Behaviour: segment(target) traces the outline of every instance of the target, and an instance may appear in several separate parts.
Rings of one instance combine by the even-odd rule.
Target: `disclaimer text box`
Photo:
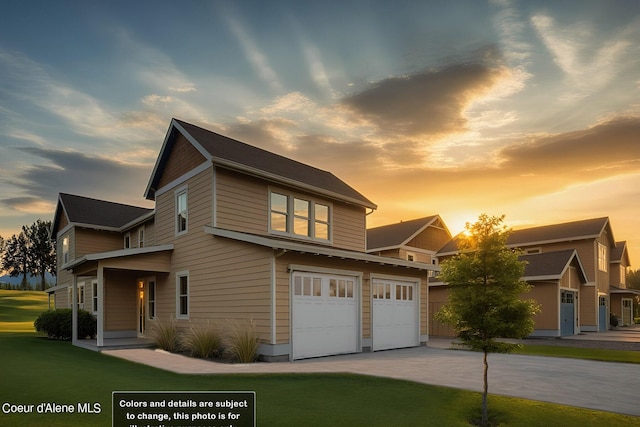
[[[256,423],[255,402],[255,392],[251,391],[113,391],[112,396],[112,427],[119,427],[255,427]]]

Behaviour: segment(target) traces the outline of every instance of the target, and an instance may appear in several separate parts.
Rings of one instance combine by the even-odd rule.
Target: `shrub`
[[[224,339],[226,353],[233,359],[242,363],[250,363],[256,360],[258,347],[258,339],[255,326],[252,320],[245,320],[241,322],[234,320],[227,321],[227,327]]]
[[[217,328],[213,324],[209,323],[206,326],[196,327],[192,325],[188,333],[183,338],[181,341],[181,348],[190,353],[191,356],[203,358],[212,358],[218,354],[221,348],[222,341]]]
[[[72,336],[72,309],[57,309],[44,312],[34,321],[34,327],[38,332],[47,334],[48,338],[63,340],[71,340]],[[97,328],[97,322],[94,316],[86,310],[78,309],[78,338],[82,339],[87,337],[91,338],[95,337]]]
[[[177,350],[179,347],[179,343],[176,322],[173,318],[168,321],[155,320],[150,332],[150,336],[156,346],[164,350],[172,352]]]
[[[612,313],[610,313],[610,324],[612,327],[616,327],[619,326],[619,321],[616,315]]]

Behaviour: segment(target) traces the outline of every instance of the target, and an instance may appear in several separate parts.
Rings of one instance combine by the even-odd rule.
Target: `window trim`
[[[268,229],[270,234],[295,238],[298,239],[333,244],[333,207],[332,203],[315,199],[311,197],[277,189],[270,189],[268,196]],[[287,212],[272,209],[272,195],[275,194],[286,197],[287,201]],[[286,224],[285,227],[286,231],[279,230],[273,228],[272,217],[274,213],[285,217]],[[308,203],[308,216],[296,215],[295,206],[296,200]],[[296,219],[301,220],[306,220],[308,225],[308,234],[297,234],[295,228]],[[327,209],[327,221],[316,218],[316,206],[325,206]],[[316,236],[316,228],[317,224],[321,224],[327,227],[327,238]]]
[[[98,284],[97,280],[93,280],[95,281],[92,281],[92,312],[93,314],[97,314],[99,301],[98,300]]]
[[[70,259],[70,239],[68,235],[62,238],[62,251],[63,264],[69,263]]]
[[[189,319],[190,311],[190,285],[189,272],[187,271],[176,272],[176,319]],[[186,293],[182,295],[180,287],[182,278],[186,278]],[[186,313],[181,313],[181,299],[186,297]]]
[[[189,228],[189,207],[188,186],[184,186],[175,190],[174,194],[174,198],[175,210],[174,215],[175,235],[178,236],[183,235],[187,233]],[[184,215],[185,221],[184,230],[181,230],[180,221],[179,222],[180,217],[179,216],[182,211],[179,211],[179,199],[183,194],[185,197],[185,204]]]
[[[598,270],[602,272],[608,272],[608,255],[607,246],[599,242],[598,242],[597,246],[598,266]]]
[[[156,319],[157,299],[157,293],[156,295],[157,289],[155,277],[146,281],[147,291],[147,318],[152,320]],[[153,292],[150,291],[153,287]]]
[[[143,248],[145,245],[145,227],[144,225],[140,227],[138,231],[138,248]]]

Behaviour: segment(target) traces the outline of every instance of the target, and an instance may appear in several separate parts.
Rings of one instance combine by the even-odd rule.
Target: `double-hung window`
[[[183,319],[189,319],[189,276],[188,272],[181,272],[176,274],[176,318]]]
[[[145,230],[144,226],[138,230],[138,248],[143,248],[144,246],[144,241],[145,239],[144,234]]]
[[[598,243],[598,268],[600,271],[607,272],[608,270],[608,265],[607,248],[604,244]]]
[[[270,231],[279,234],[286,234],[297,237],[323,241],[331,241],[331,210],[330,205],[318,202],[314,200],[287,194],[283,192],[270,192]]]
[[[187,189],[183,188],[175,192],[176,216],[176,235],[186,233],[188,229],[188,206]]]
[[[65,264],[70,261],[69,256],[69,237],[67,236],[63,238],[62,245],[62,252],[63,264]]]

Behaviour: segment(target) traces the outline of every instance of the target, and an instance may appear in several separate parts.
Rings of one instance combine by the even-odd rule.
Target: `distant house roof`
[[[630,262],[629,255],[627,249],[626,241],[619,241],[621,242],[616,242],[615,246],[612,250],[610,256],[610,263],[621,263],[624,259],[626,266],[630,266]]]
[[[134,206],[75,195],[60,193],[52,227],[52,235],[55,239],[59,226],[62,212],[67,216],[69,222],[77,226],[107,230],[120,231],[124,227],[133,222],[139,219],[153,214],[154,210],[146,208]]]
[[[367,251],[379,250],[397,248],[407,244],[412,239],[429,226],[433,224],[440,224],[446,229],[438,214],[426,217],[367,229]]]
[[[145,193],[146,199],[153,199],[160,179],[178,132],[193,144],[207,160],[217,165],[236,170],[272,181],[301,188],[372,209],[377,209],[376,205],[361,194],[331,173],[276,154],[213,132],[177,119],[173,119],[168,130],[164,143]]]
[[[514,230],[509,237],[507,245],[512,247],[527,246],[574,240],[579,240],[597,238],[606,230],[613,246],[615,243],[608,217],[597,218],[550,225],[536,227],[518,230]],[[457,253],[458,249],[458,240],[459,236],[457,236],[447,243],[438,253],[438,255],[448,255]]]
[[[524,274],[524,280],[556,280],[560,279],[567,269],[572,265],[577,268],[578,273],[582,282],[587,283],[586,274],[580,260],[576,250],[572,249],[559,251],[521,255],[518,260],[527,262]]]

